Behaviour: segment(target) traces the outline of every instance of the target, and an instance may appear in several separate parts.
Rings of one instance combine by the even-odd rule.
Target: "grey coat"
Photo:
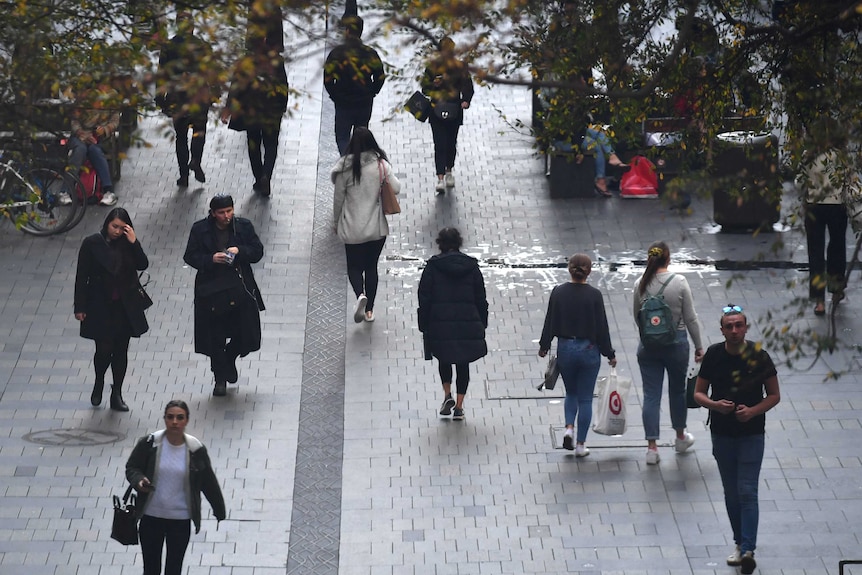
[[[359,244],[378,240],[388,235],[389,227],[380,202],[380,176],[376,153],[368,151],[361,154],[361,176],[358,182],[354,180],[352,169],[353,155],[341,157],[331,171],[331,179],[334,185],[333,214],[333,225],[340,239],[346,244]],[[391,165],[387,161],[381,160],[384,172],[396,194],[400,193],[401,185],[393,173]]]

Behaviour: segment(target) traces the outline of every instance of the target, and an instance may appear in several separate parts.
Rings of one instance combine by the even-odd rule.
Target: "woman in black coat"
[[[488,306],[483,278],[476,259],[461,253],[462,237],[456,228],[445,228],[440,231],[436,240],[441,252],[429,259],[421,277],[418,290],[419,307],[418,312],[419,331],[423,332],[427,359],[432,356],[437,358],[445,397],[440,410],[441,415],[453,414],[453,420],[464,420],[463,402],[469,383],[469,364],[488,354],[485,336],[488,320]],[[452,398],[451,387],[454,363],[457,371],[456,387],[457,399]]]
[[[74,305],[74,317],[81,322],[80,336],[95,341],[96,349],[94,357],[95,381],[90,403],[96,407],[101,404],[106,372],[111,367],[113,380],[110,402],[111,409],[118,411],[130,410],[122,398],[122,387],[128,364],[128,348],[131,337],[138,337],[149,330],[144,312],[145,304],[140,295],[137,271],[148,268],[148,259],[136,235],[128,212],[122,208],[115,208],[108,213],[100,232],[85,238],[79,252],[75,284]]]

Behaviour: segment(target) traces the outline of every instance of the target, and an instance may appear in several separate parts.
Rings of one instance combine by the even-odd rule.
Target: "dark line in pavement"
[[[302,368],[302,381],[287,568],[287,574],[304,574],[338,575],[339,559],[344,425],[345,331],[346,272],[341,241],[331,231],[332,190],[328,173],[338,158],[331,127],[334,121],[334,108],[324,92],[318,148],[318,174],[315,195],[305,339]]]

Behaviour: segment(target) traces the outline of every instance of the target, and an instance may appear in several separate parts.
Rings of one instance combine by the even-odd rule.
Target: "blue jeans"
[[[588,340],[558,338],[557,351],[557,359],[566,392],[564,404],[565,425],[574,425],[577,417],[577,433],[576,438],[578,443],[584,443],[591,423],[592,413],[593,394],[601,362],[601,356],[597,347]]]
[[[664,374],[667,370],[668,378],[668,393],[672,427],[676,429],[685,429],[687,420],[686,389],[686,373],[688,365],[689,345],[685,329],[677,331],[677,342],[673,345],[655,349],[647,349],[640,343],[638,347],[637,356],[643,384],[643,407],[642,418],[646,440],[658,440],[660,436],[660,411]]]
[[[594,153],[595,159],[595,179],[604,178],[606,174],[606,157],[615,152],[607,135],[602,131],[594,129],[592,126],[587,126],[581,146],[584,153]]]
[[[76,176],[84,162],[85,158],[89,160],[101,181],[103,187],[112,187],[112,181],[109,166],[103,150],[99,144],[87,144],[73,135],[69,141],[71,152],[69,160],[70,165],[74,167],[74,172]]]
[[[763,434],[735,437],[712,434],[713,452],[721,478],[724,490],[726,508],[733,532],[734,541],[740,548],[740,552],[755,551],[759,518],[758,489],[759,478],[764,452],[765,438]]]

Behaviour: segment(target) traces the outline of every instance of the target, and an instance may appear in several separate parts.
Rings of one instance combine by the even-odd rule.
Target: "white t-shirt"
[[[174,446],[165,439],[161,442],[156,489],[149,498],[145,514],[163,519],[182,520],[191,518],[185,487],[185,481],[187,474],[187,448],[185,444]]]

